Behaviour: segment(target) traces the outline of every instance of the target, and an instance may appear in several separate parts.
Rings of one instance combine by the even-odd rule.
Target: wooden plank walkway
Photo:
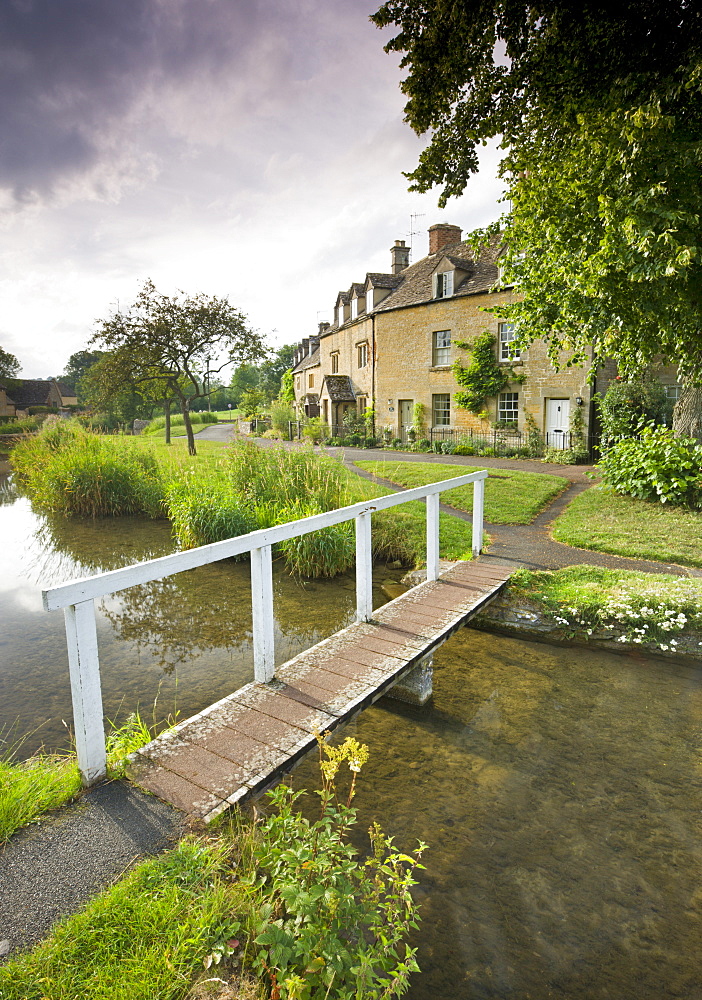
[[[477,561],[459,563],[436,581],[421,584],[374,612],[374,621],[354,623],[276,669],[276,679],[269,684],[251,683],[168,731],[133,755],[128,773],[133,781],[190,815],[209,821],[226,809],[259,793],[289,771],[316,744],[315,732],[332,731],[382,696],[403,676],[499,594],[512,570]]]

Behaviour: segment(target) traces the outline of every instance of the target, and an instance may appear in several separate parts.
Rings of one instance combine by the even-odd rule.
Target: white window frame
[[[434,293],[433,297],[436,299],[452,297],[454,289],[454,272],[451,270],[440,272],[433,276],[433,289]]]
[[[448,367],[450,364],[451,334],[451,330],[441,330],[432,332],[432,367]]]
[[[351,301],[351,313],[350,317],[352,321],[357,318],[358,314],[358,298],[354,296]]]
[[[343,303],[340,303],[337,308],[337,325],[342,326],[344,322],[344,307]]]
[[[510,348],[510,344],[514,342],[514,324],[506,322],[501,322],[498,326],[499,356],[499,361],[508,363],[521,360],[521,352],[519,348]]]
[[[450,393],[439,393],[432,395],[432,427],[443,427],[450,426],[451,420],[451,416]],[[437,403],[438,399],[446,400],[448,405],[439,409]],[[437,419],[440,415],[442,419]]]
[[[503,422],[512,425],[516,428],[518,424],[519,406],[519,392],[504,392],[499,394],[497,416],[499,422]]]
[[[367,367],[368,363],[368,343],[365,341],[356,345],[357,349],[357,366],[359,369]]]
[[[373,306],[373,288],[369,287],[365,293],[365,304],[366,313],[372,312]]]

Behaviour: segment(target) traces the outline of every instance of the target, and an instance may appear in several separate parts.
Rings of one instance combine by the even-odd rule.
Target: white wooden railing
[[[485,470],[465,475],[326,512],[57,586],[43,591],[44,608],[48,611],[64,608],[77,756],[84,784],[90,785],[106,774],[106,752],[94,601],[104,596],[226,558],[250,552],[253,625],[254,676],[257,682],[269,682],[275,675],[274,627],[272,572],[272,546],[288,539],[353,519],[356,523],[356,618],[361,621],[372,618],[372,571],[371,516],[375,512],[426,497],[426,548],[427,580],[437,580],[439,573],[439,506],[440,492],[473,483],[472,552],[476,557],[482,548]]]

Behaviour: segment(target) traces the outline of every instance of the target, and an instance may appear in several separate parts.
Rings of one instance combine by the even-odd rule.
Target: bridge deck
[[[511,570],[475,561],[458,563],[438,580],[421,584],[374,612],[374,621],[354,623],[276,669],[276,679],[269,684],[251,683],[168,731],[133,756],[128,774],[133,781],[184,811],[208,822],[227,808],[257,794],[287,772],[315,745],[315,731],[331,731],[379,698],[420,661],[491,601],[504,587]]]

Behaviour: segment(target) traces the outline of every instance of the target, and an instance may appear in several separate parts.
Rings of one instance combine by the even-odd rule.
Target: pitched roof
[[[293,373],[297,373],[309,368],[317,366],[320,364],[320,350],[318,346],[312,353],[301,360],[293,369]]]
[[[335,403],[340,402],[355,401],[356,397],[353,388],[350,376],[346,375],[334,374],[334,375],[325,375],[323,383],[326,387],[330,400]]]
[[[404,273],[395,274],[377,273],[371,273],[369,272],[366,277],[366,281],[370,283],[373,287],[388,288],[395,289],[404,281]]]
[[[20,408],[49,405],[49,396],[52,385],[51,380],[40,380],[22,379],[17,381],[13,387],[7,390],[8,397]]]
[[[448,258],[455,267],[468,271],[468,275],[454,290],[454,297],[483,293],[491,290],[498,281],[498,271],[497,260],[503,247],[496,236],[487,247],[482,250],[476,261],[471,248],[467,243],[460,242],[443,247],[438,253],[426,257],[405,269],[397,277],[401,279],[401,284],[376,307],[376,312],[387,311],[395,308],[417,304],[433,300],[432,277],[437,264],[444,258]]]

